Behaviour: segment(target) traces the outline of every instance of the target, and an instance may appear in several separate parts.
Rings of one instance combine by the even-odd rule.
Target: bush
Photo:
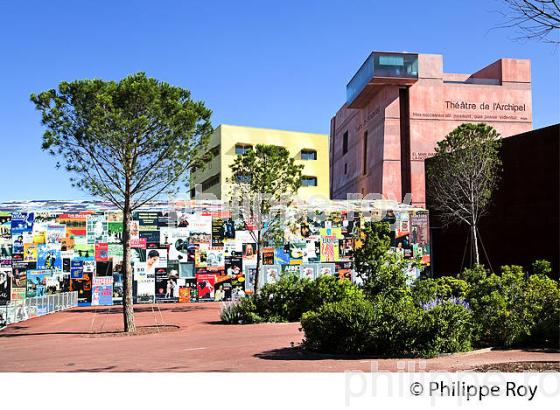
[[[243,324],[258,323],[263,321],[261,317],[256,312],[256,307],[252,297],[245,297],[236,302],[223,303],[221,311],[220,318],[224,323],[233,324]]]
[[[525,292],[525,308],[529,312],[531,323],[530,331],[523,342],[530,345],[540,345],[549,346],[557,348],[560,347],[560,331],[559,327],[560,317],[560,290],[557,282],[542,274],[537,274],[529,277]]]
[[[465,300],[468,294],[469,284],[463,280],[448,276],[444,276],[437,279],[425,278],[418,279],[413,283],[412,290],[412,295],[415,301],[420,305],[428,303],[437,299],[446,299],[455,298]]]
[[[339,302],[325,304],[319,310],[305,313],[302,319],[302,327],[305,333],[304,345],[307,349],[326,353],[363,354],[378,356],[397,356],[410,355],[433,356],[443,352],[467,351],[471,349],[471,330],[472,316],[469,310],[462,305],[449,302],[445,302],[426,311],[416,306],[411,298],[396,300],[389,298],[378,298],[374,303],[364,300],[353,300],[349,299]]]
[[[374,312],[372,303],[365,300],[354,300],[349,299],[338,302],[323,304],[318,310],[304,313],[301,322],[305,335],[304,346],[310,350],[331,353],[354,354],[367,353],[370,348],[371,327],[374,319]]]
[[[427,310],[422,317],[421,325],[417,342],[417,347],[419,354],[425,357],[432,357],[442,353],[450,353],[455,352],[468,351],[472,349],[472,343],[473,317],[471,311],[463,304],[452,301],[444,301]]]
[[[467,298],[473,310],[475,326],[475,340],[478,344],[509,347],[516,345],[530,345],[553,346],[558,347],[559,339],[560,294],[558,282],[544,275],[550,272],[550,265],[544,261],[536,261],[532,267],[532,271],[541,273],[528,276],[520,266],[502,266],[500,275],[490,274],[476,267],[477,274],[473,275],[472,270],[463,276],[470,280]]]
[[[318,309],[325,303],[341,301],[349,298],[356,299],[363,299],[363,292],[348,279],[339,279],[333,276],[323,276],[315,280],[301,278],[293,274],[285,274],[275,283],[265,285],[256,295],[243,298],[241,306],[233,305],[228,305],[227,310],[222,309],[222,320],[227,323],[256,323],[260,321],[273,322],[299,321],[304,312]]]

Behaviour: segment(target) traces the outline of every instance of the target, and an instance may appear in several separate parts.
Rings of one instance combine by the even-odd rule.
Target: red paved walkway
[[[91,331],[113,331],[122,329],[122,317],[120,307],[79,308],[11,325],[0,333],[0,371],[249,371],[309,371],[314,372],[356,370],[369,371],[372,367],[390,371],[422,369],[444,371],[466,370],[483,364],[516,361],[560,361],[560,353],[527,352],[518,350],[460,354],[427,360],[408,360],[334,359],[330,356],[305,354],[290,345],[300,343],[303,335],[299,330],[299,324],[222,325],[218,322],[220,305],[216,303],[184,304],[158,305],[161,311],[161,319],[158,312],[153,313],[151,304],[137,306],[137,325],[142,326],[152,325],[156,322],[180,326],[178,331],[138,336],[120,337],[92,337]]]

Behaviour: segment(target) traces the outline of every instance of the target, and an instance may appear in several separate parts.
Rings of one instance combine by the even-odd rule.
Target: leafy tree
[[[500,178],[501,166],[501,160],[499,156],[501,141],[495,129],[483,123],[475,124],[461,124],[437,144],[435,156],[427,163],[426,172],[427,183],[429,187],[428,194],[432,210],[436,211],[444,225],[456,223],[469,225],[471,235],[471,244],[476,264],[480,263],[478,243],[478,225],[481,217],[485,215],[490,207],[493,194],[497,187]]]
[[[363,284],[364,292],[372,299],[381,295],[398,299],[402,297],[410,295],[410,289],[408,285],[409,278],[406,272],[411,264],[416,265],[420,263],[418,260],[405,260],[402,256],[395,252],[390,252],[390,228],[388,222],[375,222],[367,223],[360,233],[361,246],[356,246],[354,253],[354,257],[355,269]]]
[[[304,166],[296,164],[286,148],[273,145],[255,145],[255,149],[238,156],[230,167],[232,171],[231,186],[231,205],[233,210],[238,210],[238,216],[251,234],[257,246],[257,258],[256,275],[254,279],[254,291],[257,291],[261,259],[261,250],[263,243],[267,240],[271,240],[280,233],[283,220],[283,210],[289,206],[301,185],[301,172]]]
[[[86,80],[59,83],[58,90],[53,89],[32,95],[31,100],[42,115],[42,123],[45,127],[42,148],[58,158],[57,167],[62,166],[70,173],[73,186],[109,201],[123,211],[123,243],[124,289],[123,306],[125,331],[134,333],[135,327],[132,300],[132,272],[130,260],[130,228],[133,211],[165,192],[177,189],[178,182],[189,168],[203,161],[204,146],[212,130],[210,119],[211,111],[201,102],[192,100],[189,91],[148,77],[142,72],[125,78],[120,81]]]

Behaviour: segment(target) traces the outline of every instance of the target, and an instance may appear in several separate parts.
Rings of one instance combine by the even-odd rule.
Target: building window
[[[236,144],[235,147],[235,154],[238,155],[242,155],[252,150],[252,145],[244,144]]]
[[[344,166],[344,173],[346,176],[347,172],[347,163],[345,163]]]
[[[303,187],[317,186],[317,177],[307,176],[303,176],[302,179],[301,183]]]
[[[364,132],[363,147],[363,163],[362,174],[365,175],[366,175],[367,171],[367,161],[368,155],[367,157],[368,151],[367,153],[368,143],[368,132],[366,131]]]
[[[202,191],[206,191],[207,190],[213,186],[220,183],[220,175],[219,173],[209,178],[203,182],[202,183],[201,185]]]
[[[345,155],[348,151],[348,131],[346,131],[343,135],[343,148],[342,146],[343,151],[343,155]]]
[[[250,175],[247,175],[241,174],[236,176],[236,182],[239,183],[248,183],[252,180],[251,179]]]
[[[301,151],[301,159],[304,160],[317,160],[317,151],[313,150],[307,150],[307,149]]]

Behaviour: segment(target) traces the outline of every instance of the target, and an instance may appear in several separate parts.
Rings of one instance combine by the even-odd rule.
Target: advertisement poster
[[[123,291],[123,276],[121,272],[120,271],[116,271],[114,272],[113,273],[113,304],[118,304],[122,303]]]
[[[288,264],[290,263],[290,254],[283,248],[285,247],[277,247],[279,248],[275,248],[275,256],[274,254],[275,259],[274,260],[275,264],[279,265]]]
[[[156,300],[170,300],[178,298],[178,276],[172,275],[167,271],[167,268],[156,268],[155,275],[155,294]]]
[[[111,306],[113,303],[113,277],[99,277],[93,278],[92,285],[92,297],[91,306]]]
[[[275,249],[270,247],[264,247],[262,251],[262,255],[263,265],[272,265],[274,264],[275,254]]]
[[[43,269],[36,269],[32,270],[27,270],[27,290],[26,294],[27,298],[34,297],[39,297],[47,295],[47,277],[52,276],[52,271]]]
[[[11,300],[20,300],[25,298],[27,287],[27,269],[30,268],[28,263],[24,262],[14,262],[12,266],[12,272],[11,291],[12,293]]]
[[[62,224],[48,224],[46,230],[46,244],[61,244],[66,237],[66,226]]]
[[[223,246],[224,240],[224,231],[222,226],[223,222],[224,221],[220,218],[213,218],[212,221],[212,246],[215,247]]]
[[[320,252],[321,258],[321,262],[333,262],[339,260],[339,245],[338,241],[344,237],[341,232],[341,228],[320,228],[321,240],[321,247]]]
[[[27,243],[25,244],[24,245],[24,250],[23,261],[30,262],[37,262],[38,252],[38,244],[34,243]]]
[[[133,296],[135,296],[135,303],[153,303],[155,299],[155,279],[153,278],[142,277],[134,280]]]
[[[188,226],[190,234],[190,243],[204,243],[209,244],[211,243],[212,229],[212,217],[203,215],[188,214],[186,217],[188,222]]]
[[[256,271],[256,265],[244,265],[245,283],[245,293],[248,294],[252,294],[254,290],[255,281],[257,269]]]
[[[215,286],[216,278],[214,274],[196,274],[197,285],[198,299],[200,301],[213,301],[215,298]]]
[[[303,263],[303,259],[305,254],[306,247],[306,243],[304,242],[290,242],[289,247],[290,245],[290,264],[294,265],[301,264]]]
[[[108,242],[108,227],[105,215],[93,214],[87,216],[86,221],[86,235],[88,244],[94,244],[98,242]]]
[[[304,264],[302,265],[301,266],[301,277],[304,278],[314,280],[316,277],[317,266],[314,264]]]
[[[280,277],[280,275],[282,271],[282,267],[279,265],[274,265],[270,266],[264,266],[263,265],[262,270],[264,273],[264,283],[267,284],[272,283],[276,283]]]
[[[10,300],[11,292],[11,282],[10,277],[13,269],[9,266],[0,266],[0,305],[4,305]]]
[[[75,258],[71,260],[70,265],[70,278],[73,279],[81,279],[83,275],[83,260],[80,258]]]
[[[118,244],[122,243],[123,229],[123,225],[122,221],[117,221],[119,222],[108,222],[108,243]]]
[[[207,267],[211,267],[224,268],[224,252],[223,247],[209,247],[207,253]]]
[[[304,260],[308,263],[316,263],[320,262],[320,242],[312,240],[307,240],[306,243],[305,255]]]
[[[203,268],[207,267],[207,261],[209,245],[205,243],[201,243],[195,251],[195,267],[198,268]]]
[[[84,273],[81,279],[70,279],[70,291],[78,291],[78,306],[87,306],[91,304],[92,296],[92,273]]]
[[[351,261],[345,261],[343,262],[336,262],[335,265],[335,270],[337,275],[339,279],[345,279],[352,280],[352,276],[353,272],[352,269],[353,265]]]
[[[60,249],[55,248],[51,247],[54,245],[38,244],[37,261],[37,269],[48,269],[58,271],[62,271],[62,260],[61,253]]]
[[[256,250],[256,244],[254,243],[243,243],[242,248],[242,254],[243,260],[247,262],[248,263],[256,263],[257,259]]]
[[[335,275],[336,271],[336,267],[334,263],[322,263],[318,265],[317,277],[319,277],[325,275]]]
[[[107,262],[109,259],[109,252],[108,243],[96,243],[95,246],[95,257],[96,261]]]
[[[84,257],[83,259],[82,257],[83,271],[85,273],[94,273],[95,271],[96,266],[96,262],[94,257]]]
[[[11,231],[12,235],[16,234],[20,234],[24,232],[32,233],[33,229],[35,215],[33,212],[29,213],[25,212],[21,213],[22,212],[16,212],[11,214]]]
[[[195,278],[195,267],[193,262],[180,262],[179,265],[179,277],[182,278]]]
[[[290,265],[281,265],[283,275],[284,274],[293,274],[299,277],[301,273],[301,264],[294,264]]]

